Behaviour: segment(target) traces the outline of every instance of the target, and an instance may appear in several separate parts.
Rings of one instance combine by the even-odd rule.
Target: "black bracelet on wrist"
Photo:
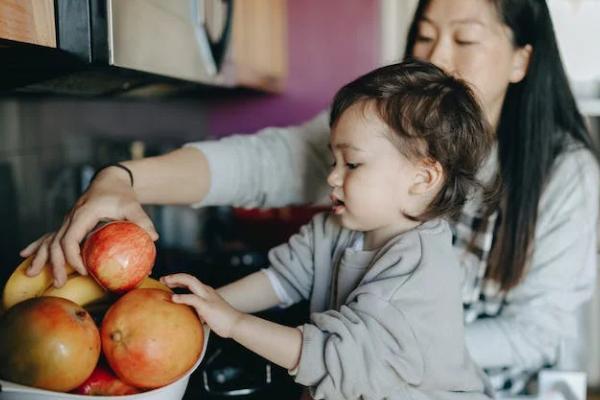
[[[102,170],[103,170],[110,167],[117,167],[122,169],[128,173],[130,180],[131,187],[135,186],[134,185],[134,179],[132,171],[129,168],[122,164],[117,162],[118,163],[111,163],[104,165],[97,169],[90,180],[90,182],[92,182]]]

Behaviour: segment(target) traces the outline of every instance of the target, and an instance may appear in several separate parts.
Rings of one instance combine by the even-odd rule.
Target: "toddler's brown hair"
[[[424,212],[417,216],[407,216],[414,220],[425,221],[436,217],[455,216],[461,209],[471,191],[480,184],[476,177],[477,172],[489,153],[493,140],[492,132],[487,123],[481,108],[472,91],[464,82],[447,74],[433,64],[420,61],[407,61],[381,67],[345,85],[335,95],[330,114],[330,127],[334,127],[341,116],[348,108],[357,103],[374,103],[381,119],[386,123],[394,134],[390,138],[402,154],[412,160],[434,160],[440,163],[444,172],[444,185]]]

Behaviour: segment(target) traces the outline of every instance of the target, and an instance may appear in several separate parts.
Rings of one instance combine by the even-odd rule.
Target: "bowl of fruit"
[[[136,229],[121,223],[107,225],[87,238],[82,253],[89,275],[80,275],[71,268],[67,267],[68,279],[60,289],[52,286],[53,279],[50,266],[46,264],[40,274],[30,278],[25,272],[32,262],[31,258],[24,260],[9,277],[2,294],[2,314],[0,318],[0,400],[84,399],[94,396],[101,399],[182,399],[191,374],[200,364],[205,354],[209,331],[192,308],[171,302],[171,290],[160,282],[149,277],[154,261],[154,253],[146,248],[154,245],[152,241],[135,241],[128,235]],[[126,228],[131,232],[113,236],[96,234],[112,225],[112,229]],[[89,268],[95,262],[96,269]],[[136,268],[133,274],[128,268]]]

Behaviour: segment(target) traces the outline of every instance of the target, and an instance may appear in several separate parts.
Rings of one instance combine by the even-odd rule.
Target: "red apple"
[[[90,234],[83,244],[82,257],[88,271],[103,287],[110,291],[122,293],[134,288],[146,277],[150,274],[156,257],[156,248],[153,241],[146,231],[134,223],[126,221],[115,221],[105,225]]]
[[[90,376],[78,387],[71,393],[78,394],[96,396],[111,396],[135,394],[142,392],[137,388],[127,384],[120,380],[110,369],[110,368],[102,364],[98,364]]]

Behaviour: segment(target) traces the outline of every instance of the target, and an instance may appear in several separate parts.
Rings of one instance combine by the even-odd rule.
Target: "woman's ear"
[[[518,48],[514,51],[513,58],[513,62],[511,74],[509,79],[511,83],[517,83],[521,81],[526,75],[533,50],[532,45],[528,44]]]
[[[436,193],[443,180],[444,175],[442,166],[438,161],[431,159],[426,159],[419,162],[413,182],[409,190],[412,195],[421,195],[429,193]]]

